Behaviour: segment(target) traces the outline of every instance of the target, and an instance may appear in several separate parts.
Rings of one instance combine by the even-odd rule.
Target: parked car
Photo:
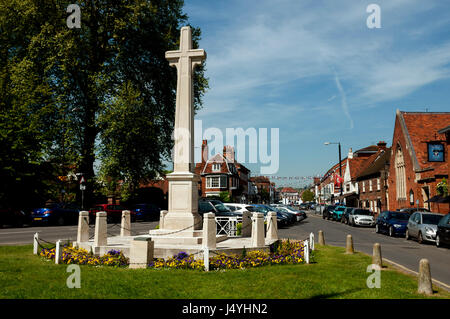
[[[411,214],[415,212],[430,212],[430,210],[426,208],[416,208],[412,207],[414,208],[409,207],[411,208],[406,208],[398,209],[398,211],[403,212],[405,212]]]
[[[376,221],[375,229],[376,233],[388,233],[392,237],[396,235],[400,235],[405,236],[406,229],[410,215],[406,212],[390,211],[383,211],[378,217]]]
[[[437,247],[441,247],[445,245],[450,245],[450,214],[446,214],[440,221],[437,226],[436,239],[436,245]]]
[[[327,219],[329,220],[331,216],[331,211],[337,206],[335,205],[326,205],[323,211],[322,217],[324,218],[322,219]]]
[[[288,225],[288,221],[287,217],[280,213],[273,210],[274,209],[267,206],[268,205],[258,204],[254,204],[252,205],[254,208],[254,212],[258,212],[263,213],[265,218],[267,217],[267,215],[270,211],[274,211],[277,215],[277,223],[278,227],[282,227]]]
[[[243,212],[247,211],[251,211],[251,206],[247,204],[233,203],[225,203],[223,204],[233,212],[242,215]]]
[[[347,224],[348,224],[349,218],[348,220],[349,216],[349,215],[354,208],[355,210],[355,207],[346,207],[341,217],[341,222]]]
[[[68,224],[77,224],[80,210],[78,206],[74,204],[70,203],[47,203],[44,207],[40,208],[33,209],[31,213],[31,220],[33,225],[40,224],[55,224],[60,226]]]
[[[198,205],[198,213],[202,216],[206,213],[210,213],[210,212],[214,213],[216,217],[223,216],[232,217],[236,216],[240,216],[240,214],[233,212],[228,208],[219,200],[200,199]]]
[[[289,224],[294,224],[297,220],[297,216],[291,213],[284,210],[280,207],[274,207],[267,205],[271,210],[276,212],[278,214],[282,214],[280,215],[286,217],[288,225]]]
[[[436,238],[437,226],[443,216],[442,214],[433,213],[425,212],[415,212],[409,218],[405,235],[407,240],[413,238],[417,238],[419,243],[430,242],[435,242]]]
[[[160,214],[161,209],[157,206],[153,204],[149,203],[145,203],[141,204],[135,204],[132,210],[133,211],[135,216],[135,220],[143,220],[147,221],[152,220],[159,220]]]
[[[306,217],[306,213],[303,211],[298,211],[288,206],[279,206],[277,207],[276,207],[279,211],[294,215],[296,217],[296,221],[300,221],[305,219]]]
[[[31,222],[29,214],[25,214],[24,210],[8,207],[2,206],[0,206],[0,227],[1,229],[4,225],[8,225],[18,227],[22,227],[26,224],[28,224]]]
[[[370,210],[358,208],[355,208],[349,213],[348,218],[349,222],[347,223],[352,226],[366,226],[373,227],[375,224],[374,216]]]
[[[330,216],[332,220],[336,221],[340,221],[342,217],[342,213],[343,214],[346,207],[344,206],[336,206],[331,212]]]
[[[107,214],[107,223],[121,223],[122,213],[126,208],[120,205],[112,204],[97,204],[96,206],[90,209],[89,213],[90,217],[90,221],[91,223],[95,222],[96,213],[99,212],[106,212]],[[131,220],[133,223],[136,219],[136,212],[132,210],[130,210]]]

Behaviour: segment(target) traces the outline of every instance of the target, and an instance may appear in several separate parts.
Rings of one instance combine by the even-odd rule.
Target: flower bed
[[[222,253],[210,258],[210,270],[229,269],[243,269],[247,268],[278,264],[298,264],[304,262],[303,253],[304,246],[302,241],[296,241],[282,240],[279,245],[275,247],[271,247],[271,252],[254,251],[246,252],[244,251],[241,256],[235,255],[227,255]],[[204,264],[203,260],[195,260],[193,255],[188,255],[184,252],[182,252],[177,255],[166,260],[162,259],[157,259],[148,266],[151,268],[170,268],[193,269],[204,269]]]
[[[223,253],[210,257],[210,270],[231,269],[242,269],[267,265],[286,264],[298,264],[304,262],[304,248],[303,241],[296,241],[282,240],[275,246],[271,246],[271,252],[254,251],[246,252],[244,248],[242,255],[227,255]],[[93,265],[95,266],[102,265],[119,267],[129,265],[129,259],[125,257],[121,251],[112,250],[102,257],[95,256],[86,250],[65,246],[62,250],[62,263],[69,264]],[[194,255],[189,255],[184,252],[180,253],[166,260],[162,259],[155,259],[149,266],[149,268],[166,268],[189,269],[195,269],[200,270],[204,269],[204,263],[203,259],[194,259]],[[55,248],[51,249],[43,248],[40,253],[40,256],[54,260],[55,258]]]
[[[116,250],[112,250],[108,251],[108,253],[101,257],[95,256],[84,249],[79,249],[72,247],[65,246],[62,250],[62,255],[61,262],[67,264],[82,264],[98,266],[98,265],[115,266],[115,267],[126,266],[129,264],[129,259],[125,257],[121,251]],[[43,248],[40,253],[40,255],[49,259],[55,259],[55,248],[51,249]]]

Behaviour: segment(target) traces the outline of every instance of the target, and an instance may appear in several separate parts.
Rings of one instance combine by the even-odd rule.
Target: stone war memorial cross
[[[192,49],[192,32],[189,26],[181,27],[180,46],[179,50],[166,52],[166,58],[171,66],[177,67],[177,82],[176,105],[174,136],[174,151],[173,155],[174,167],[173,173],[166,175],[169,182],[169,189],[168,212],[164,218],[164,229],[171,230],[179,230],[184,229],[197,230],[202,228],[202,220],[198,212],[198,186],[199,178],[194,172],[194,101],[193,78],[194,68],[202,63],[206,58],[206,52],[202,49]]]

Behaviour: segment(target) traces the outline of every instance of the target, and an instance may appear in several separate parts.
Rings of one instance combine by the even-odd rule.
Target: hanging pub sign
[[[428,161],[431,162],[443,162],[445,161],[444,150],[444,146],[442,143],[436,142],[429,142],[427,143],[428,153]]]

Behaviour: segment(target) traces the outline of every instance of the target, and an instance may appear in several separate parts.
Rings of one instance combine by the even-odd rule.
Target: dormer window
[[[215,172],[219,172],[221,168],[221,164],[217,163],[214,163],[212,166],[212,171]]]

